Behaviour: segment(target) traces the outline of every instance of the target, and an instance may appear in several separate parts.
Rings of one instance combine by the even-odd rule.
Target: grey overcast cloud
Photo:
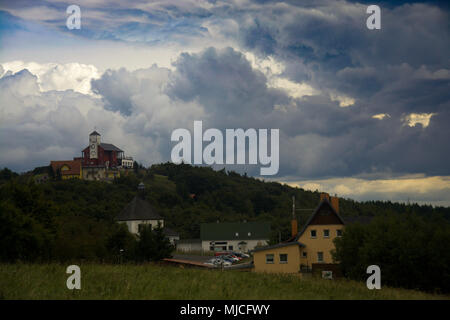
[[[381,2],[321,0],[317,1],[105,1],[0,1],[0,166],[21,172],[49,164],[50,160],[71,158],[80,155],[87,142],[87,136],[95,127],[107,141],[112,141],[145,165],[169,161],[172,147],[171,132],[177,128],[192,129],[194,120],[202,120],[204,128],[280,128],[279,173],[265,178],[312,190],[319,190],[358,200],[387,200],[450,206],[450,29],[449,6],[440,1],[422,2],[397,1]],[[368,30],[366,9],[372,3],[381,7],[381,29]],[[73,3],[81,8],[81,29],[68,29],[66,8]],[[235,166],[228,168],[259,177],[259,166]]]

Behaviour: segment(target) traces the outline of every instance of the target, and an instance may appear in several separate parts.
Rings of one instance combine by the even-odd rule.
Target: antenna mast
[[[295,196],[292,196],[292,218],[295,219]]]

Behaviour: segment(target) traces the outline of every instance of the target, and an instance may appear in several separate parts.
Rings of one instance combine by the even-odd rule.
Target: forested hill
[[[196,167],[185,164],[177,165],[170,163],[154,165],[148,169],[141,167],[134,172],[111,183],[75,180],[51,181],[39,184],[33,183],[35,174],[45,172],[46,168],[41,168],[27,174],[17,175],[6,169],[0,171],[0,209],[9,211],[10,219],[14,219],[13,215],[22,215],[36,223],[37,227],[51,228],[56,233],[61,232],[58,227],[69,229],[72,234],[84,234],[88,238],[107,231],[114,222],[113,218],[136,195],[138,182],[144,181],[146,187],[147,197],[165,218],[166,226],[179,232],[182,238],[199,238],[199,223],[221,221],[269,221],[272,227],[272,241],[278,241],[281,232],[282,241],[289,237],[292,205],[292,195],[296,200],[296,208],[301,209],[314,209],[319,201],[319,191],[313,192],[291,187],[274,182],[265,182],[254,178],[223,170],[215,171],[207,167]],[[361,202],[340,198],[340,212],[342,216],[375,215],[394,213],[409,214],[414,213],[425,216],[441,215],[450,221],[450,208],[401,204],[397,203],[377,201]],[[303,210],[296,212],[300,225],[304,223],[312,211]],[[92,228],[97,229],[91,233]]]

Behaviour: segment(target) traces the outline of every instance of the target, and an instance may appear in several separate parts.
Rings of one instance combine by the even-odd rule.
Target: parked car
[[[229,255],[231,253],[227,251],[218,251],[220,252],[215,252],[215,254],[214,254],[216,257],[225,255]]]
[[[239,258],[239,257],[242,258],[249,258],[250,256],[250,255],[240,252],[232,252],[232,254],[233,254]]]
[[[218,258],[218,259],[232,263],[236,262],[236,261],[227,255],[223,255],[216,258]]]
[[[230,256],[239,260],[239,261],[242,260],[242,257],[240,257],[232,253],[231,255],[230,253]]]
[[[231,256],[233,255],[226,255],[222,257],[225,259],[227,259],[231,261],[236,262],[241,261],[236,257]]]
[[[219,258],[214,258],[209,260],[203,263],[206,265],[209,265],[215,267],[219,267],[223,264],[224,267],[228,267],[232,265],[233,264],[229,261]]]

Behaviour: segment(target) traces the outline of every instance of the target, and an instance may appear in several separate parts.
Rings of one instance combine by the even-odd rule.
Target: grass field
[[[252,272],[188,269],[150,264],[140,265],[108,265],[92,264],[80,265],[81,271],[81,290],[67,290],[66,281],[69,275],[65,273],[67,265],[53,264],[34,265],[22,264],[0,264],[0,299],[186,299],[190,300],[203,299],[323,299],[449,299],[449,296],[432,295],[416,291],[390,288],[384,287],[380,290],[368,290],[364,283],[344,280],[300,279],[296,276],[280,275],[257,274]]]

